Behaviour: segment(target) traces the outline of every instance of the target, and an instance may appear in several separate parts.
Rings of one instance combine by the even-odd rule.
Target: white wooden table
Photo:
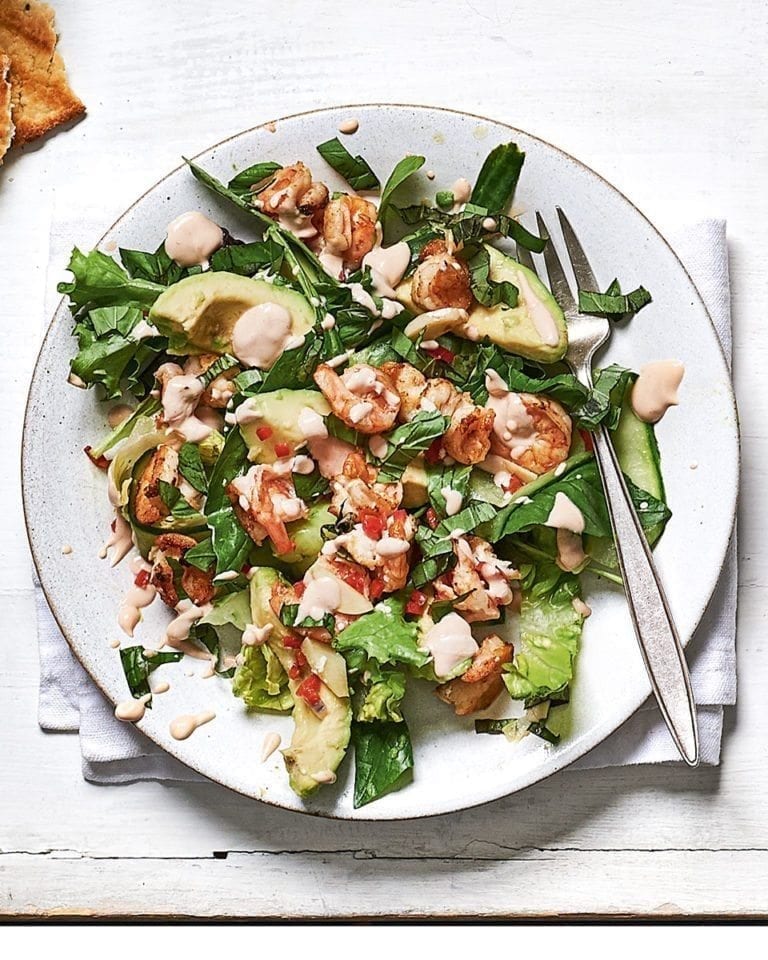
[[[0,914],[337,916],[679,914],[768,914],[768,853],[765,642],[768,559],[764,497],[768,451],[765,411],[768,128],[766,124],[766,8],[763,0],[579,0],[467,0],[289,1],[215,4],[205,0],[55,0],[65,56],[75,88],[90,110],[84,123],[12,156],[0,172],[0,313],[3,325],[0,543],[3,638],[0,648]],[[328,104],[384,100],[458,107],[510,122],[560,145],[598,170],[630,196],[662,228],[706,215],[727,215],[731,240],[737,378],[744,448],[740,573],[739,703],[726,722],[724,760],[720,769],[644,768],[562,774],[511,798],[477,810],[426,821],[371,825],[317,820],[259,805],[211,784],[98,787],[81,780],[77,737],[42,734],[36,723],[38,668],[29,560],[20,504],[18,461],[24,399],[37,348],[51,225],[78,215],[106,227],[134,198],[179,161],[227,135],[270,118]],[[89,246],[97,233],[74,237]]]

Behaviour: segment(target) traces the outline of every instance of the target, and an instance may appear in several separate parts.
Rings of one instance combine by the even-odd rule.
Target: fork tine
[[[540,213],[537,211],[536,216],[539,233],[542,237],[549,240],[543,252],[550,287],[555,298],[564,312],[574,312],[578,309],[561,263],[550,237],[549,232]]]
[[[530,252],[519,244],[516,244],[516,257],[517,261],[527,268],[535,272],[536,270],[532,256]]]
[[[580,289],[591,291],[599,291],[598,285],[586,255],[568,219],[560,207],[556,207],[557,212],[566,246],[577,282]]]

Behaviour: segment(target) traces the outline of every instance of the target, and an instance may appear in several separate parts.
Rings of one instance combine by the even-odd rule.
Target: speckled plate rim
[[[418,815],[392,813],[385,816],[367,815],[368,811],[356,811],[354,817],[328,811],[289,806],[267,797],[257,797],[219,779],[166,744],[162,744],[147,731],[140,731],[173,757],[210,781],[252,800],[305,815],[323,818],[366,822],[421,819],[475,808],[521,791],[556,774],[587,754],[623,725],[642,705],[651,693],[650,683],[646,681],[643,694],[627,706],[626,716],[617,723],[612,719],[594,726],[590,733],[564,749],[538,775],[535,770],[526,783],[497,791],[491,795],[447,809],[428,811]],[[451,115],[493,124],[509,131],[511,135],[520,134],[559,154],[616,193],[646,224],[672,255],[695,293],[696,304],[705,316],[726,369],[730,367],[708,309],[690,274],[665,237],[626,195],[586,164],[542,138],[504,122],[475,113],[421,104],[380,102],[341,104],[294,113],[247,128],[201,150],[190,159],[196,160],[247,134],[289,121],[322,114],[376,108],[397,108]],[[25,406],[21,450],[21,481],[24,521],[33,561],[43,592],[54,619],[74,655],[106,698],[115,703],[100,681],[98,675],[67,632],[46,583],[46,569],[36,549],[35,538],[29,516],[31,508],[25,477],[30,445],[29,413],[41,359],[50,338],[55,333],[54,320],[66,300],[61,297],[49,322],[35,361]],[[717,572],[702,595],[703,599],[696,611],[689,636],[682,639],[686,646],[694,634],[711,600],[736,522],[740,487],[741,463],[739,417],[733,385],[729,378],[727,397],[735,429],[738,458],[735,467],[735,481],[730,507],[729,537],[723,540],[715,568]],[[147,189],[121,213],[93,246],[98,246],[129,212],[183,167],[183,163],[171,170]]]

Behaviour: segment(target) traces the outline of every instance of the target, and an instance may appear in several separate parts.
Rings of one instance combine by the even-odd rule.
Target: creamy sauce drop
[[[170,646],[185,653],[193,658],[209,660],[210,653],[195,646],[188,638],[192,625],[199,619],[207,614],[212,608],[210,604],[199,606],[195,605],[190,599],[183,599],[175,607],[177,615],[167,626],[164,642]]]
[[[268,732],[265,736],[262,745],[261,762],[265,762],[278,748],[281,742],[281,738],[279,734],[275,732]]]
[[[466,178],[459,178],[454,183],[451,189],[454,199],[454,203],[459,205],[467,203],[470,199],[472,191],[472,186]]]
[[[571,572],[578,569],[586,560],[586,555],[583,549],[581,535],[560,527],[556,532],[557,555],[557,565],[564,571]]]
[[[449,487],[441,488],[441,492],[445,500],[447,516],[453,516],[459,512],[461,508],[463,500],[461,493]]]
[[[325,248],[318,254],[318,258],[324,269],[330,276],[337,280],[342,278],[344,271],[344,266],[343,257],[329,249]]]
[[[131,586],[124,596],[118,609],[117,623],[128,637],[133,637],[134,630],[142,618],[141,610],[151,604],[155,598],[157,592],[155,587],[148,583],[145,587]]]
[[[309,440],[308,445],[311,455],[316,462],[320,473],[325,479],[333,479],[341,475],[345,461],[349,455],[354,452],[356,448],[347,442],[334,437],[328,437]]]
[[[646,423],[657,423],[670,407],[678,404],[678,389],[683,378],[685,369],[683,364],[676,360],[655,361],[643,366],[633,387],[631,397],[631,406],[636,415]]]
[[[494,411],[493,431],[501,442],[510,452],[512,459],[519,457],[536,442],[537,436],[533,420],[527,412],[524,404],[519,394],[509,391],[506,384],[496,371],[492,370],[486,373],[486,387],[490,393],[485,407]]]
[[[171,723],[169,729],[172,737],[177,740],[185,740],[198,728],[214,719],[216,715],[214,711],[206,711],[196,714],[182,715],[174,719]]]
[[[152,695],[158,695],[162,694],[166,692],[170,689],[170,684],[166,681],[157,681],[152,687]]]
[[[110,565],[114,567],[126,556],[133,546],[132,531],[130,525],[117,509],[115,513],[114,527],[108,539],[99,552],[100,559],[105,559],[111,549],[112,551]]]
[[[296,622],[300,622],[307,617],[316,620],[320,620],[327,614],[333,614],[339,609],[341,602],[341,591],[338,580],[332,577],[320,577],[309,582],[301,598],[296,616]]]
[[[359,304],[369,311],[375,317],[379,316],[379,311],[374,300],[371,296],[364,288],[361,283],[351,283],[349,287],[353,301]]]
[[[239,317],[234,327],[232,337],[232,347],[234,355],[247,366],[268,370],[285,350],[291,338],[292,319],[290,313],[283,307],[277,304],[267,302],[248,309]]]
[[[433,655],[435,673],[438,678],[446,677],[463,661],[474,655],[479,647],[472,636],[470,625],[457,613],[451,612],[430,628],[423,637],[420,645]]]
[[[357,132],[359,128],[359,121],[353,117],[340,123],[337,130],[343,134],[351,135]]]
[[[120,403],[111,407],[107,414],[107,420],[110,427],[114,429],[126,420],[133,412],[133,408],[125,403]]]
[[[297,420],[298,429],[306,440],[323,439],[328,437],[328,430],[322,416],[312,408],[308,407],[303,407],[300,411]]]
[[[545,305],[541,302],[532,289],[526,276],[520,272],[516,276],[515,283],[518,287],[522,303],[534,325],[541,342],[546,345],[555,346],[559,343],[560,333],[554,319]]]
[[[168,256],[180,266],[187,267],[198,265],[207,267],[209,256],[222,245],[224,237],[222,229],[202,213],[195,211],[190,211],[179,216],[169,224],[164,247]]]
[[[198,377],[183,375],[173,376],[165,381],[162,391],[163,420],[168,427],[182,435],[188,441],[198,443],[210,435],[211,427],[201,421],[194,415],[196,408],[204,389]]]
[[[395,537],[385,536],[376,542],[376,552],[380,558],[388,558],[400,556],[408,552],[410,545],[409,541]]]
[[[248,624],[242,635],[242,644],[248,646],[261,646],[267,641],[273,629],[272,624],[266,624],[262,626],[258,626],[254,624]]]
[[[70,544],[66,544],[62,546],[61,551],[62,555],[70,555],[73,553],[73,549]]]
[[[407,243],[401,241],[389,247],[374,247],[369,253],[365,255],[362,262],[363,266],[371,269],[374,290],[380,297],[396,297],[395,287],[402,279],[409,265],[411,253]]]
[[[388,441],[383,437],[379,435],[372,435],[368,441],[368,447],[373,456],[379,459],[383,459],[386,455],[388,448]]]
[[[572,599],[572,606],[574,610],[586,619],[592,614],[592,610],[579,596]]]
[[[581,534],[584,530],[584,517],[580,510],[567,495],[558,490],[550,513],[545,522],[546,526],[567,530],[575,534]]]
[[[146,705],[151,698],[152,694],[146,694],[139,698],[132,698],[128,700],[122,701],[116,705],[114,712],[115,717],[119,720],[127,722],[136,722],[142,719],[145,713]]]

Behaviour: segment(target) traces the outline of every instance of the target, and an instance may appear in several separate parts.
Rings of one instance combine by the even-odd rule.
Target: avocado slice
[[[302,295],[286,287],[224,271],[199,273],[183,279],[172,285],[157,298],[150,310],[148,319],[161,333],[169,338],[169,353],[176,354],[228,353],[232,347],[232,332],[238,319],[246,310],[264,303],[275,303],[285,308],[291,316],[291,335],[301,335],[307,332],[315,322],[315,310]]]
[[[241,433],[249,449],[248,460],[259,463],[274,463],[277,458],[274,448],[277,443],[286,442],[292,449],[306,439],[298,424],[298,419],[302,409],[308,407],[322,416],[327,416],[330,412],[330,407],[323,394],[317,391],[304,389],[296,390],[283,388],[275,391],[261,394],[249,401],[250,407],[256,418],[240,424]],[[270,427],[272,432],[266,440],[259,439],[258,431],[264,427]]]
[[[301,576],[312,564],[317,558],[324,543],[321,528],[326,525],[335,524],[337,518],[329,512],[327,503],[315,503],[308,506],[308,515],[303,519],[287,524],[287,531],[294,544],[294,550],[289,553],[281,555],[280,560],[289,565],[292,572]]]
[[[518,306],[513,309],[501,304],[489,308],[477,303],[470,311],[466,327],[461,328],[452,327],[452,332],[465,337],[467,328],[474,327],[473,339],[488,338],[507,351],[526,358],[546,363],[556,362],[565,356],[568,343],[566,322],[562,311],[554,298],[534,272],[491,246],[486,245],[490,260],[489,278],[495,282],[511,281],[519,290]],[[411,299],[411,280],[407,279],[397,289],[397,298],[416,314],[420,312]],[[441,335],[425,331],[424,337]]]
[[[318,774],[335,773],[345,754],[350,738],[352,712],[349,697],[336,695],[331,688],[342,690],[341,677],[346,675],[346,665],[343,657],[329,646],[323,645],[324,663],[314,648],[304,651],[322,681],[320,695],[327,712],[320,718],[302,698],[295,694],[301,681],[289,680],[289,686],[294,699],[293,717],[295,726],[290,746],[282,751],[291,787],[300,797],[307,797],[318,789],[325,779],[315,779]],[[280,581],[287,582],[278,571],[268,567],[257,567],[252,572],[250,582],[251,615],[254,623],[261,626],[271,624],[272,630],[267,642],[287,672],[293,664],[296,652],[284,646],[283,640],[289,632],[274,613],[270,603],[273,586]]]
[[[428,490],[427,475],[424,461],[422,457],[418,457],[410,462],[403,473],[401,480],[403,488],[403,506],[410,508],[415,508],[428,503]]]

